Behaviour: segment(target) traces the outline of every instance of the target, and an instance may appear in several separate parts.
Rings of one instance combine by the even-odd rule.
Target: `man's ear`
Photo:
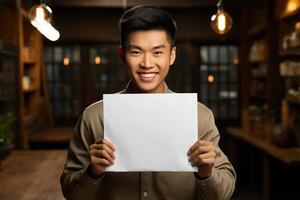
[[[171,51],[170,60],[170,65],[173,65],[176,58],[176,47],[174,46]]]
[[[122,63],[123,64],[125,64],[125,50],[121,45],[119,48],[119,56]]]

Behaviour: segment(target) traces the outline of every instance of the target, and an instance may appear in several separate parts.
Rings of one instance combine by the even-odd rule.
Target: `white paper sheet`
[[[107,171],[197,171],[196,167],[192,167],[188,160],[187,152],[192,145],[196,142],[198,137],[197,129],[197,94],[191,93],[171,94],[112,94],[104,95],[104,132],[105,138],[109,139],[116,147],[116,157],[115,164],[107,168]]]

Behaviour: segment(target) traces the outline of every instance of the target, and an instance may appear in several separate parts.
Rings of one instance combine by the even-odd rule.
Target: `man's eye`
[[[155,50],[154,55],[160,55],[164,53],[161,51],[156,51]]]
[[[138,51],[131,51],[130,53],[133,55],[139,55],[141,53]]]

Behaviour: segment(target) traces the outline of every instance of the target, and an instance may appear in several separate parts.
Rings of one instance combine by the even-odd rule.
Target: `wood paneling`
[[[10,7],[6,6],[0,6],[0,38],[12,43],[12,44],[17,45],[18,45],[18,36],[17,32],[18,28],[18,24],[16,23],[17,19],[17,17],[16,10]]]
[[[33,134],[30,136],[30,140],[31,142],[42,143],[58,143],[63,142],[68,143],[72,136],[74,129],[73,127],[54,127],[52,128],[43,129],[37,133]]]

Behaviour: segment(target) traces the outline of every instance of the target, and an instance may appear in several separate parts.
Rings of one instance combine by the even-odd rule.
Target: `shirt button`
[[[148,197],[148,193],[146,192],[144,192],[143,195],[145,198]]]

